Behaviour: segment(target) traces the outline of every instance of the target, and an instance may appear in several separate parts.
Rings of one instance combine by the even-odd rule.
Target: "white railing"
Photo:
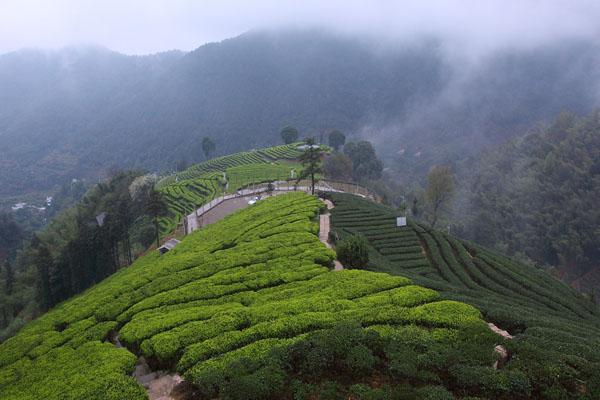
[[[269,189],[269,183],[256,184],[239,190],[234,193],[222,195],[214,199],[198,208],[192,213],[186,216],[183,221],[178,226],[182,233],[186,235],[200,228],[198,221],[202,216],[225,201],[233,199],[266,193],[270,191],[277,191],[281,192],[292,191],[300,191],[311,192],[311,182],[308,180],[295,181],[297,180],[291,180],[287,181],[277,181],[271,182],[272,187]],[[379,201],[379,197],[368,189],[354,183],[326,180],[319,180],[315,185],[315,191],[330,192],[341,192],[354,194],[369,198],[375,201]]]

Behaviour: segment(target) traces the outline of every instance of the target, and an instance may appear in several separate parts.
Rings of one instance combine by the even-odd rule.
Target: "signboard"
[[[396,223],[397,227],[399,227],[406,226],[407,224],[406,217],[397,217],[396,219]]]

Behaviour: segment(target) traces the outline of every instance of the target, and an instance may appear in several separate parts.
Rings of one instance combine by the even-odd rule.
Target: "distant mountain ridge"
[[[519,132],[521,127],[550,118],[564,108],[583,114],[599,104],[598,45],[586,42],[565,42],[530,50],[508,50],[490,55],[465,76],[461,76],[462,66],[449,63],[440,40],[425,39],[387,51],[369,42],[318,31],[253,32],[226,41],[204,45],[189,53],[168,52],[150,56],[127,56],[101,48],[69,48],[54,52],[30,50],[0,55],[0,196],[50,189],[56,184],[75,177],[98,177],[110,166],[171,169],[177,160],[201,161],[201,140],[205,135],[214,139],[221,154],[279,143],[279,128],[290,123],[303,133],[321,135],[336,127],[351,136],[366,136],[375,143],[393,169],[408,174],[421,171],[434,162],[456,159]]]

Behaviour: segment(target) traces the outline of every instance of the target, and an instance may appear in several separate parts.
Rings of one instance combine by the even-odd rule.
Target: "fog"
[[[222,1],[164,0],[18,0],[0,0],[0,54],[26,47],[53,48],[79,44],[96,44],[127,54],[148,54],[174,49],[191,50],[207,42],[218,41],[238,35],[248,30],[289,27],[296,28],[328,28],[347,34],[356,34],[393,42],[410,39],[417,35],[431,35],[443,38],[450,49],[472,55],[507,46],[532,46],[563,38],[600,37],[600,2],[592,0],[486,0],[354,1],[350,0],[260,1],[227,0]]]

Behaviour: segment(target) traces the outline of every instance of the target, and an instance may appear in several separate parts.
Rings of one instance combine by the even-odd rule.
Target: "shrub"
[[[367,266],[369,259],[368,248],[368,244],[362,235],[352,235],[338,242],[336,246],[337,259],[347,268],[364,268]]]
[[[418,390],[418,399],[427,400],[454,400],[454,396],[447,389],[442,386],[427,386]]]
[[[348,353],[345,359],[345,366],[350,375],[359,378],[371,374],[378,360],[376,356],[374,356],[371,350],[367,347],[361,344],[353,347]]]

